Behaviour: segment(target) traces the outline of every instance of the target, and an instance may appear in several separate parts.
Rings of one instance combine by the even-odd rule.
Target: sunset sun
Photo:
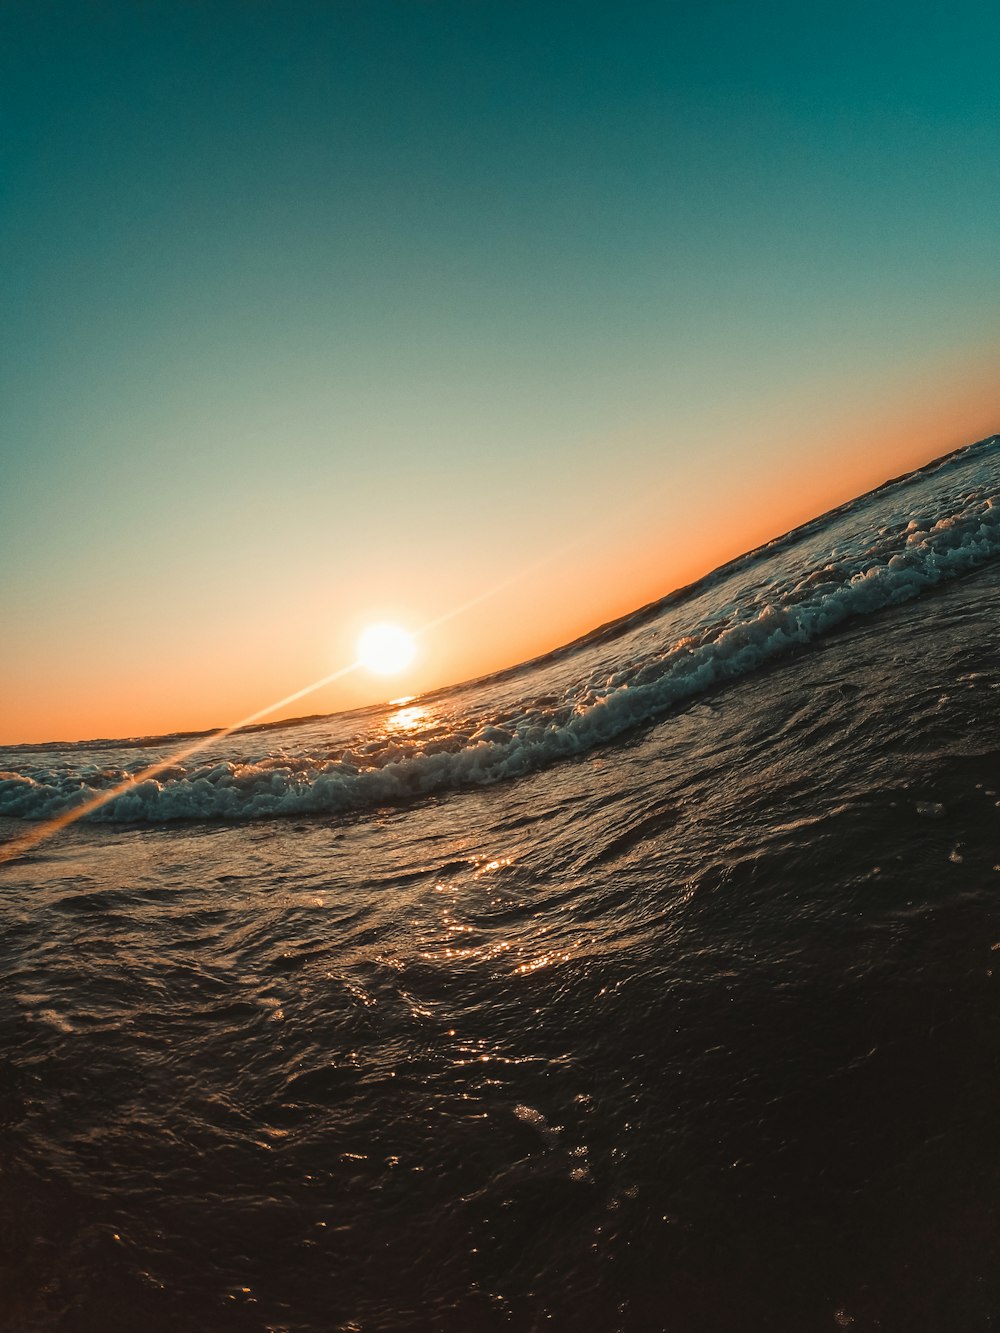
[[[368,626],[359,637],[357,649],[359,662],[371,671],[380,675],[394,675],[404,670],[412,661],[416,652],[416,644],[412,635],[395,625],[382,623]]]

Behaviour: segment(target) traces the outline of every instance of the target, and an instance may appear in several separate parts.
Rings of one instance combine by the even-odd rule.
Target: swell
[[[1000,555],[1000,443],[995,437],[869,494],[716,571],[678,601],[677,594],[573,645],[575,669],[566,680],[566,650],[518,671],[518,692],[496,688],[510,671],[432,697],[445,707],[413,709],[412,725],[402,728],[388,720],[334,750],[310,733],[312,752],[291,753],[294,730],[260,733],[272,752],[172,769],[134,785],[90,817],[96,820],[136,822],[194,819],[251,819],[286,815],[333,814],[407,802],[434,793],[493,784],[577,755],[663,716],[674,706],[754,670],[792,648],[812,643],[847,621],[905,602]],[[50,818],[127,778],[129,757],[101,768],[64,754],[59,768],[28,766],[0,773],[0,815],[25,819]],[[286,741],[277,754],[272,737]]]
[[[487,674],[465,683],[474,686],[498,682],[608,642],[654,619],[669,607],[697,596],[763,558],[785,550],[885,494],[918,484],[924,479],[958,464],[967,464],[995,452],[1000,445],[1000,436],[990,436],[972,444],[959,447],[910,472],[892,478],[761,545],[730,559],[689,584],[684,585],[634,610],[601,625],[572,641],[526,661]]]

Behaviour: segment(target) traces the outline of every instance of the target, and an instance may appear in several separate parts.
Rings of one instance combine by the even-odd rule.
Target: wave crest
[[[583,752],[662,716],[677,704],[756,669],[792,647],[810,643],[846,621],[912,599],[930,587],[1000,556],[1000,499],[997,494],[998,441],[990,450],[976,445],[976,472],[931,497],[913,482],[892,492],[897,508],[876,493],[840,510],[817,547],[816,522],[807,526],[809,542],[775,554],[769,547],[706,592],[666,609],[658,618],[579,655],[581,674],[554,692],[544,664],[521,682],[526,689],[534,678],[549,692],[523,696],[499,709],[486,681],[470,697],[470,687],[434,696],[441,705],[432,723],[401,734],[390,727],[356,739],[348,748],[317,754],[267,754],[248,759],[173,766],[135,784],[89,817],[96,820],[133,822],[193,819],[247,819],[305,813],[333,814],[395,804],[436,792],[493,784]],[[0,815],[36,820],[60,814],[129,777],[126,765],[101,768],[70,763],[55,771],[0,771]],[[883,520],[874,531],[858,519]]]

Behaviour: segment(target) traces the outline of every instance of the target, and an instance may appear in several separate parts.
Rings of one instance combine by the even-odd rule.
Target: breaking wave
[[[672,707],[754,670],[795,646],[807,645],[849,620],[901,603],[1000,556],[1000,437],[991,438],[880,488],[715,572],[688,590],[521,670],[441,692],[396,711],[380,710],[368,730],[331,743],[343,730],[343,718],[321,720],[305,728],[284,727],[230,738],[228,759],[165,768],[156,778],[137,782],[89,818],[127,822],[191,819],[244,819],[314,813],[330,814],[396,804],[428,794],[492,784],[586,751],[665,715]],[[100,765],[88,747],[32,755],[26,750],[0,752],[0,763],[17,761],[0,774],[0,815],[25,819],[51,818],[146,768],[150,756],[120,743]]]

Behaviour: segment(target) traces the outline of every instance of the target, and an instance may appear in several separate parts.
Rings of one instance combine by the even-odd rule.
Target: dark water
[[[310,724],[307,744],[268,733],[272,765],[249,753],[174,779],[186,792],[235,789],[257,805],[225,819],[176,821],[178,789],[145,792],[142,822],[85,823],[0,870],[0,1326],[14,1330],[668,1330],[672,1333],[807,1333],[841,1328],[963,1333],[1000,1327],[1000,660],[1000,564],[988,548],[897,604],[868,604],[693,690],[663,695],[664,672],[648,672],[662,706],[570,752],[466,782],[470,750],[504,764],[517,747],[474,734],[475,708],[516,739],[515,705],[533,726],[599,675],[594,654],[614,655],[632,690],[686,614],[700,646],[719,644],[717,617],[738,628],[769,614],[761,599],[802,585],[803,547],[830,540],[829,524],[706,591],[605,643],[518,676],[413,705],[394,733],[384,718],[370,771],[338,718]],[[316,791],[423,760],[449,754],[451,786],[410,789],[403,801],[316,810]],[[89,752],[13,756],[8,790],[65,791],[128,759]],[[996,449],[958,473],[910,483],[907,502],[965,512],[996,479]],[[266,771],[279,804],[295,789],[309,817],[260,809]],[[885,550],[866,534],[856,549],[887,566]],[[332,739],[321,765],[314,755],[324,725]],[[861,503],[836,522],[861,528]],[[415,731],[420,746],[385,755]]]

